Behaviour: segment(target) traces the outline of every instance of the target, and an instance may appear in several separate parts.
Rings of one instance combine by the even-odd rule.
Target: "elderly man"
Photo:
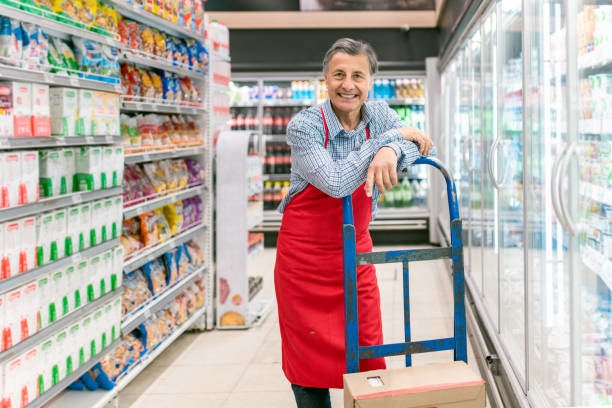
[[[292,387],[299,408],[330,407],[329,388],[342,388],[345,369],[345,352],[342,250],[342,210],[341,197],[352,194],[358,253],[372,251],[372,242],[368,231],[369,223],[376,213],[376,204],[380,195],[397,183],[397,171],[405,171],[422,154],[429,154],[432,142],[417,129],[406,126],[386,103],[381,101],[366,102],[377,71],[377,60],[373,48],[365,42],[344,38],[335,42],[325,55],[323,62],[324,76],[330,97],[320,105],[301,111],[288,125],[287,139],[292,151],[291,188],[278,209],[284,213],[278,238],[275,271],[275,284],[282,340],[283,370]],[[383,344],[379,293],[374,265],[358,267],[359,342],[361,346]],[[385,368],[384,358],[361,361],[361,371]]]

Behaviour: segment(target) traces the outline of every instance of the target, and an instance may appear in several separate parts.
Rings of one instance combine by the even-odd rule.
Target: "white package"
[[[40,181],[41,195],[44,197],[54,197],[60,195],[61,193],[63,170],[63,158],[59,149],[39,150]]]
[[[4,333],[5,325],[6,325],[5,314],[5,305],[6,299],[5,301],[5,296],[2,292],[2,294],[0,294],[0,333]],[[0,336],[0,351],[3,351],[4,346],[4,342],[2,338],[2,336]],[[2,373],[0,373],[0,387],[1,389],[2,379]],[[0,402],[3,395],[3,394],[0,390]]]
[[[56,358],[58,369],[58,381],[62,381],[66,377],[67,373],[67,360],[70,353],[68,341],[68,337],[67,330],[63,330],[56,335],[54,339],[54,346],[55,352],[57,356]]]
[[[108,302],[104,307],[103,312],[102,323],[104,327],[103,338],[103,343],[106,348],[113,342],[116,331],[116,327],[114,323],[113,302]]]
[[[82,320],[81,325],[81,342],[85,357],[83,358],[86,362],[92,358],[97,354],[99,350],[96,350],[96,343],[95,339],[96,337],[95,328],[92,316],[87,316]]]
[[[32,113],[32,88],[30,83],[12,82],[13,90],[12,88],[13,98],[13,137],[31,137],[32,135],[31,119]]]
[[[103,232],[105,224],[105,220],[104,205],[103,201],[96,201],[91,204],[91,226],[94,230],[95,240],[91,243],[96,245],[103,242]]]
[[[3,173],[4,183],[2,187],[1,196],[2,208],[9,208],[19,206],[19,187],[21,179],[21,156],[19,152],[12,152],[10,153],[0,153],[0,166]]]
[[[79,212],[80,214],[80,221],[79,242],[79,246],[80,250],[88,248],[92,245],[92,233],[93,229],[91,215],[91,205],[88,203],[80,206]]]
[[[80,89],[78,92],[78,134],[81,136],[90,136],[94,134],[93,129],[94,106],[93,105],[93,91],[84,89]]]
[[[113,249],[113,275],[111,278],[114,283],[112,286],[114,288],[118,288],[122,286],[123,278],[124,247],[122,246],[118,246]]]
[[[0,138],[13,138],[13,108],[12,87],[10,83],[0,82]],[[0,398],[2,397],[0,394]]]
[[[78,105],[77,90],[70,88],[50,88],[50,96],[51,130],[51,134],[55,136],[76,136],[76,127],[78,112],[77,103]]]
[[[54,229],[56,238],[57,246],[57,260],[66,256],[65,251],[65,242],[67,235],[67,218],[65,209],[61,209],[53,212],[54,224]]]
[[[64,278],[66,290],[66,294],[68,306],[68,313],[75,311],[80,305],[80,301],[79,280],[78,280],[76,267],[74,265],[70,265],[64,269]]]
[[[76,149],[67,148],[61,150],[61,154],[63,158],[62,163],[63,164],[62,168],[63,172],[62,175],[65,181],[65,192],[69,194],[75,192],[74,183],[76,172]]]
[[[88,292],[90,281],[89,268],[89,264],[88,260],[84,260],[79,262],[76,266],[76,270],[75,283],[79,291],[79,296],[81,300],[81,305],[87,304],[90,300]]]
[[[21,389],[25,384],[25,373],[23,369],[23,363],[20,356],[9,361],[6,365],[5,372],[5,377],[6,397],[10,407],[22,407]]]
[[[19,220],[14,220],[4,224],[4,254],[5,260],[3,268],[4,270],[4,277],[8,278],[19,274],[19,263],[21,248],[21,224]]]
[[[103,308],[100,308],[93,313],[93,324],[95,332],[96,351],[98,353],[108,346],[104,330],[105,326],[104,321],[104,315]]]
[[[76,370],[83,362],[81,357],[82,355],[81,351],[82,347],[80,336],[81,336],[80,323],[77,322],[71,326],[68,330],[68,337],[69,357],[71,364],[71,370]]]
[[[115,146],[114,151],[113,161],[114,171],[116,174],[116,186],[120,186],[123,184],[124,172],[124,150],[123,146]]]
[[[93,96],[94,115],[93,119],[94,123],[94,135],[98,136],[102,136],[107,135],[108,128],[107,123],[108,122],[105,109],[105,92],[99,91],[94,91]]]
[[[64,270],[57,270],[52,273],[51,277],[52,297],[53,300],[51,310],[56,312],[52,316],[53,321],[58,320],[68,313],[69,302],[68,301],[66,286],[66,282],[64,278]]]
[[[25,393],[23,392],[24,388],[22,388],[22,402],[26,405],[38,397],[38,383],[40,372],[41,372],[40,355],[39,347],[37,346],[28,350],[21,358],[24,375],[24,380]],[[27,395],[27,401],[24,401],[23,397]]]
[[[114,205],[113,212],[111,216],[113,219],[113,225],[112,234],[113,238],[122,236],[123,209],[123,196],[118,196],[114,198]]]
[[[38,153],[35,151],[25,151],[21,153],[21,169],[20,192],[20,204],[26,204],[33,203],[38,201],[39,167]]]
[[[53,260],[57,259],[57,245],[55,230],[54,231],[55,223],[53,213],[44,213],[36,217],[37,225],[37,234],[36,238],[37,252],[37,262],[38,266],[51,262]]]
[[[38,291],[40,311],[40,323],[41,329],[47,326],[51,323],[51,312],[50,314],[51,303],[54,301],[53,296],[53,286],[51,278],[53,272],[43,275],[38,279]]]
[[[78,191],[87,191],[98,190],[102,188],[102,149],[99,147],[93,146],[95,147],[82,147],[76,151],[76,169],[77,187]]]
[[[22,304],[24,316],[24,320],[22,323],[23,336],[28,337],[34,335],[39,329],[38,320],[40,299],[39,298],[37,281],[34,281],[23,287],[22,294]]]
[[[112,311],[112,315],[110,319],[112,323],[111,334],[111,341],[115,340],[120,337],[121,331],[122,310],[121,299],[122,298],[118,298],[113,301],[112,306],[113,306]]]
[[[5,324],[6,325],[5,340],[7,348],[9,348],[25,339],[21,327],[22,322],[25,318],[23,303],[23,296],[21,288],[18,288],[11,291],[6,294],[6,304],[5,315],[6,319]]]
[[[50,338],[44,341],[40,347],[40,352],[42,364],[42,368],[41,372],[42,378],[42,385],[41,394],[48,390],[53,386],[54,378],[54,367],[57,363],[56,356],[54,352],[54,342],[53,338]]]
[[[115,217],[114,216],[114,201],[111,197],[111,199],[107,199],[103,201],[103,211],[104,215],[103,222],[104,220],[103,229],[104,233],[103,236],[103,240],[107,241],[114,238],[113,235],[113,226]]]
[[[33,269],[37,266],[36,261],[36,217],[27,217],[20,220],[20,234],[21,246],[19,256],[19,267],[20,273]]]
[[[109,188],[113,187],[117,183],[114,181],[114,177],[116,177],[116,173],[114,173],[115,166],[114,161],[114,149],[111,145],[106,147],[102,148],[102,162],[103,164],[101,172],[101,188]]]
[[[88,290],[88,293],[92,293],[93,288],[93,299],[97,299],[102,296],[103,274],[104,274],[101,261],[101,257],[98,255],[93,257],[89,261],[89,272],[91,276],[90,285],[91,283],[91,289]]]
[[[51,135],[50,104],[50,90],[49,85],[32,83],[32,135],[36,137],[43,137]]]
[[[81,221],[80,206],[73,206],[66,209],[67,222],[66,225],[66,254],[67,256],[77,252],[80,250],[80,234],[82,230],[82,226],[80,224]]]

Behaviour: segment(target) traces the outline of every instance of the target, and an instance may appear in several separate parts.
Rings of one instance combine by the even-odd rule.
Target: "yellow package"
[[[173,235],[177,233],[181,230],[183,223],[183,208],[182,201],[178,201],[163,207],[163,212],[166,219],[170,228],[171,234]]]
[[[161,57],[165,56],[166,50],[166,35],[163,33],[155,29],[153,29],[154,45],[154,54]]]
[[[53,1],[51,0],[38,0],[34,3],[36,4],[38,8],[50,11],[54,10],[53,9]]]
[[[80,3],[74,0],[54,0],[53,7],[53,12],[69,19],[68,23],[77,25],[74,23],[77,19],[77,14]]]
[[[114,8],[103,3],[99,2],[97,5],[97,12],[95,20],[95,25],[100,28],[109,33],[113,33],[114,34],[118,32],[117,14]],[[98,1],[96,0],[90,0],[93,1]]]
[[[154,53],[155,44],[153,32],[151,28],[147,27],[143,27],[141,31],[142,48],[142,52],[143,51],[147,53],[152,54]]]
[[[98,3],[97,0],[76,0],[82,3],[81,4],[77,12],[77,17],[79,21],[88,27],[92,26],[96,20],[96,15],[98,7]]]

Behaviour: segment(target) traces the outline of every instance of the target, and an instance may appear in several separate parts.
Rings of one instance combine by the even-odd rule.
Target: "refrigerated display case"
[[[600,406],[612,404],[612,107],[612,6],[606,1],[554,0],[482,1],[472,15],[477,17],[460,32],[457,43],[440,61],[442,117],[442,159],[451,163],[457,183],[464,227],[466,281],[480,321],[495,351],[486,357],[495,378],[512,378],[504,383],[513,394],[511,406],[557,407],[562,406]]]
[[[290,187],[291,151],[286,141],[286,128],[292,118],[303,109],[323,102],[327,97],[327,89],[320,73],[274,73],[250,74],[233,74],[231,105],[232,115],[230,126],[232,130],[251,130],[260,132],[263,136],[261,155],[263,159],[264,173],[264,222],[258,231],[265,232],[275,232],[279,231],[282,215],[275,210]],[[428,224],[428,183],[427,170],[417,166],[402,178],[398,184],[380,199],[378,215],[371,225],[371,230],[389,230],[426,229]],[[369,96],[369,100],[385,100],[406,124],[426,130],[426,115],[425,108],[426,94],[423,74],[404,72],[378,73]]]

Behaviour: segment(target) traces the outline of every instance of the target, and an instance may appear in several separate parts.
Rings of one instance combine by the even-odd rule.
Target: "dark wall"
[[[260,71],[305,71],[320,70],[324,54],[334,41],[342,37],[349,37],[370,42],[377,52],[381,70],[425,70],[425,57],[438,56],[439,50],[438,29],[413,29],[406,31],[394,29],[307,29],[285,30],[281,29],[267,30],[230,30],[230,40],[232,63],[232,71],[237,72]]]
[[[451,40],[456,32],[470,21],[471,17],[482,0],[446,0],[445,5],[441,13],[438,26],[439,32],[440,53],[442,54],[449,45]]]

